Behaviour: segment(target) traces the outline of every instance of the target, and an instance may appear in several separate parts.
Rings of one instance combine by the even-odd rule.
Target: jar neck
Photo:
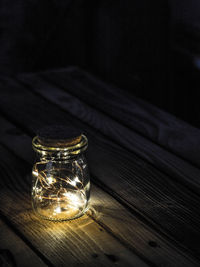
[[[75,160],[76,160],[83,156],[83,153],[79,153],[78,155],[63,155],[63,154],[58,152],[53,154],[51,153],[44,153],[42,154],[37,152],[36,155],[37,153],[37,159],[40,161],[47,161],[60,162],[58,161],[62,162],[65,161],[69,162]]]
[[[59,146],[60,145],[54,146],[55,142],[51,144],[52,143],[48,143],[48,147],[39,141],[41,140],[37,137],[39,136],[34,137],[32,142],[33,148],[36,152],[39,157],[44,160],[69,160],[75,158],[79,155],[81,154],[87,149],[88,143],[87,137],[85,135],[81,135],[80,141],[77,143],[73,145]],[[58,141],[57,144],[59,143]]]

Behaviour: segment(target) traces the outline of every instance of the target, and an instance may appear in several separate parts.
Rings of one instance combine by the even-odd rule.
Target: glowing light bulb
[[[56,179],[54,179],[54,178],[50,176],[50,177],[47,178],[48,184],[52,184],[55,183]]]
[[[56,213],[61,213],[61,208],[58,206],[55,210]]]
[[[76,182],[80,182],[79,178],[76,176],[74,180]]]
[[[70,194],[70,197],[69,197],[71,201],[75,204],[79,203],[79,198],[74,194]]]
[[[33,175],[37,177],[38,176],[38,172],[33,170],[32,173]]]
[[[72,180],[71,180],[67,182],[73,186],[76,186],[76,183],[80,182],[79,178],[77,176]]]
[[[39,188],[35,187],[34,189],[36,193],[40,193],[42,190],[42,188]]]
[[[63,194],[66,198],[68,198],[69,201],[70,199],[70,203],[74,205],[72,206],[78,206],[80,203],[80,199],[77,195],[70,192],[67,192]]]
[[[76,186],[76,181],[72,180],[74,181],[69,181],[69,182],[72,186]]]

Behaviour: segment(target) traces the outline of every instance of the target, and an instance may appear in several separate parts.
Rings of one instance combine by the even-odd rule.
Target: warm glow
[[[53,220],[62,220],[66,218],[74,218],[82,212],[85,208],[87,204],[87,198],[85,193],[88,187],[83,185],[82,180],[78,175],[71,175],[68,171],[69,175],[61,175],[62,169],[57,171],[56,173],[55,168],[51,174],[47,172],[43,171],[38,172],[34,169],[33,174],[36,178],[36,182],[34,187],[33,185],[33,191],[35,194],[34,198],[38,207],[37,208],[39,214]],[[82,171],[79,165],[81,172],[82,175]]]
[[[49,185],[55,183],[56,181],[56,179],[50,176],[50,177],[47,178],[48,183]]]
[[[72,180],[74,181],[72,181],[67,182],[73,186],[76,186],[76,181]]]
[[[61,213],[61,208],[58,206],[55,210],[56,213]]]
[[[32,173],[33,175],[37,177],[38,176],[38,172],[33,170]]]
[[[77,183],[80,183],[80,181],[78,177],[77,176],[72,180],[68,180],[68,183],[75,187]]]
[[[75,203],[79,202],[79,198],[74,194],[69,192],[65,192],[67,193],[62,194],[69,199],[74,203]]]
[[[80,182],[79,178],[76,176],[74,180],[76,182]]]

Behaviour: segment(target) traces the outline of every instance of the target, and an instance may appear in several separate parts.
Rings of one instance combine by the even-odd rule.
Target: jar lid
[[[53,156],[53,154],[60,152],[62,153],[62,157],[69,157],[73,155],[76,155],[86,150],[88,143],[87,137],[84,135],[77,129],[73,127],[69,127],[61,125],[55,125],[51,126],[48,126],[41,129],[37,132],[37,136],[34,137],[32,142],[33,148],[36,151],[44,155],[47,154],[45,155]]]

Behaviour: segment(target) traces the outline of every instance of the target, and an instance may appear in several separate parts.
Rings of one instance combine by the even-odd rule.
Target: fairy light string
[[[47,162],[39,162],[35,164],[35,167],[33,171],[33,175],[37,177],[36,180],[34,191],[35,191],[35,197],[41,200],[45,199],[49,200],[53,200],[59,203],[60,202],[65,201],[68,199],[72,200],[69,202],[74,204],[76,207],[78,203],[78,201],[72,192],[69,192],[64,185],[58,190],[55,185],[55,184],[60,183],[58,184],[62,185],[61,181],[71,186],[77,192],[84,195],[86,193],[82,190],[84,189],[83,180],[83,171],[80,165],[76,162],[72,163],[78,168],[80,172],[80,176],[78,178],[77,171],[75,173],[67,168],[67,171],[72,173],[71,174],[72,178],[68,176],[62,177],[58,176],[54,176],[44,171],[39,172],[37,166],[43,164],[47,164]],[[47,197],[38,193],[40,192],[44,192],[44,190],[48,190],[53,192],[56,191],[56,197],[52,197],[49,193]],[[60,168],[54,169],[54,168],[50,171],[53,172],[58,173],[62,170]],[[38,188],[37,184],[41,185],[42,188]],[[75,169],[74,167],[72,170]],[[66,171],[66,169],[63,170]],[[79,186],[76,185],[79,184]]]
[[[87,169],[87,164],[83,153],[86,149],[88,144],[86,135],[82,135],[75,138],[70,139],[70,142],[66,140],[47,140],[43,138],[42,139],[37,136],[33,138],[33,148],[36,152],[39,158],[33,167],[32,174],[33,178],[32,193],[32,200],[33,208],[38,214],[44,218],[52,220],[63,220],[76,218],[85,212],[88,205],[90,186],[90,181]]]

